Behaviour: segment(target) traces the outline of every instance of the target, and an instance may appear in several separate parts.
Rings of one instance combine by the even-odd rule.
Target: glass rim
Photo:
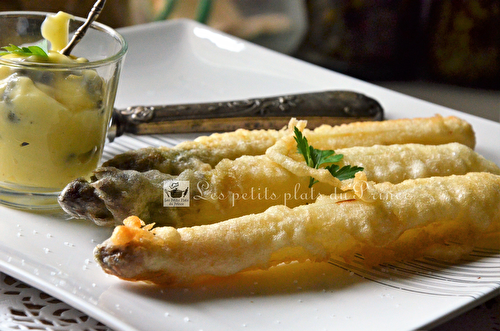
[[[128,42],[116,30],[104,24],[95,21],[89,26],[93,29],[105,33],[110,36],[121,45],[120,50],[114,54],[103,59],[85,62],[65,63],[28,62],[5,59],[0,57],[0,64],[16,67],[34,69],[45,69],[64,70],[68,68],[75,69],[87,69],[99,67],[120,61],[126,55],[128,48]],[[0,13],[0,18],[5,17],[40,16],[55,15],[56,13],[37,11],[5,11]],[[83,24],[86,19],[74,15],[71,20],[79,22]]]

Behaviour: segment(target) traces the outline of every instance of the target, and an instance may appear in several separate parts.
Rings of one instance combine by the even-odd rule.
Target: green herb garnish
[[[303,155],[308,166],[317,169],[323,164],[332,163],[325,167],[332,175],[340,180],[344,180],[354,178],[354,174],[365,169],[362,167],[346,165],[341,168],[337,165],[333,163],[336,163],[343,159],[343,154],[335,154],[335,150],[322,150],[316,149],[309,145],[306,137],[302,135],[301,131],[295,127],[294,128],[295,137],[294,138],[297,143],[297,149],[299,153]],[[318,181],[311,177],[309,184],[309,189]]]
[[[21,47],[11,44],[8,46],[1,47],[6,51],[0,51],[0,56],[2,56],[8,54],[15,54],[21,56],[30,56],[35,55],[44,58],[48,58],[47,44],[42,42],[42,43],[36,46]]]

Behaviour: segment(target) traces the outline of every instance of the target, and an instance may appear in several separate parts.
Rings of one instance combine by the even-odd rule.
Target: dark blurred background
[[[497,121],[500,116],[500,0],[306,0],[309,27],[302,43],[294,54],[298,58],[410,95],[459,110]]]
[[[108,0],[99,21],[115,28],[160,20],[184,17],[195,19],[205,17],[203,22],[216,28],[312,63],[430,101],[498,121],[500,117],[500,0],[212,0]],[[95,0],[0,0],[0,10],[37,10],[55,12],[62,10],[85,18]],[[202,15],[198,15],[202,6],[206,10]]]
[[[368,81],[393,80],[408,80],[423,79],[465,86],[496,89],[500,88],[500,0],[437,0],[433,1],[411,0],[307,0],[307,6],[309,29],[303,42],[295,56]]]

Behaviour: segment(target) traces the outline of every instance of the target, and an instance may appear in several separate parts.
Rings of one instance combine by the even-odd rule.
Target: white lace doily
[[[4,331],[11,330],[31,330],[54,331],[112,331],[108,327],[59,300],[16,279],[0,272],[0,330]]]

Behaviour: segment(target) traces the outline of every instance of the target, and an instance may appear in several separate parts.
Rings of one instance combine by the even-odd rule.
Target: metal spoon
[[[82,26],[77,30],[73,37],[67,45],[61,52],[64,55],[69,56],[74,47],[79,43],[92,23],[95,21],[101,12],[105,4],[106,0],[97,0],[88,15],[86,20]]]

